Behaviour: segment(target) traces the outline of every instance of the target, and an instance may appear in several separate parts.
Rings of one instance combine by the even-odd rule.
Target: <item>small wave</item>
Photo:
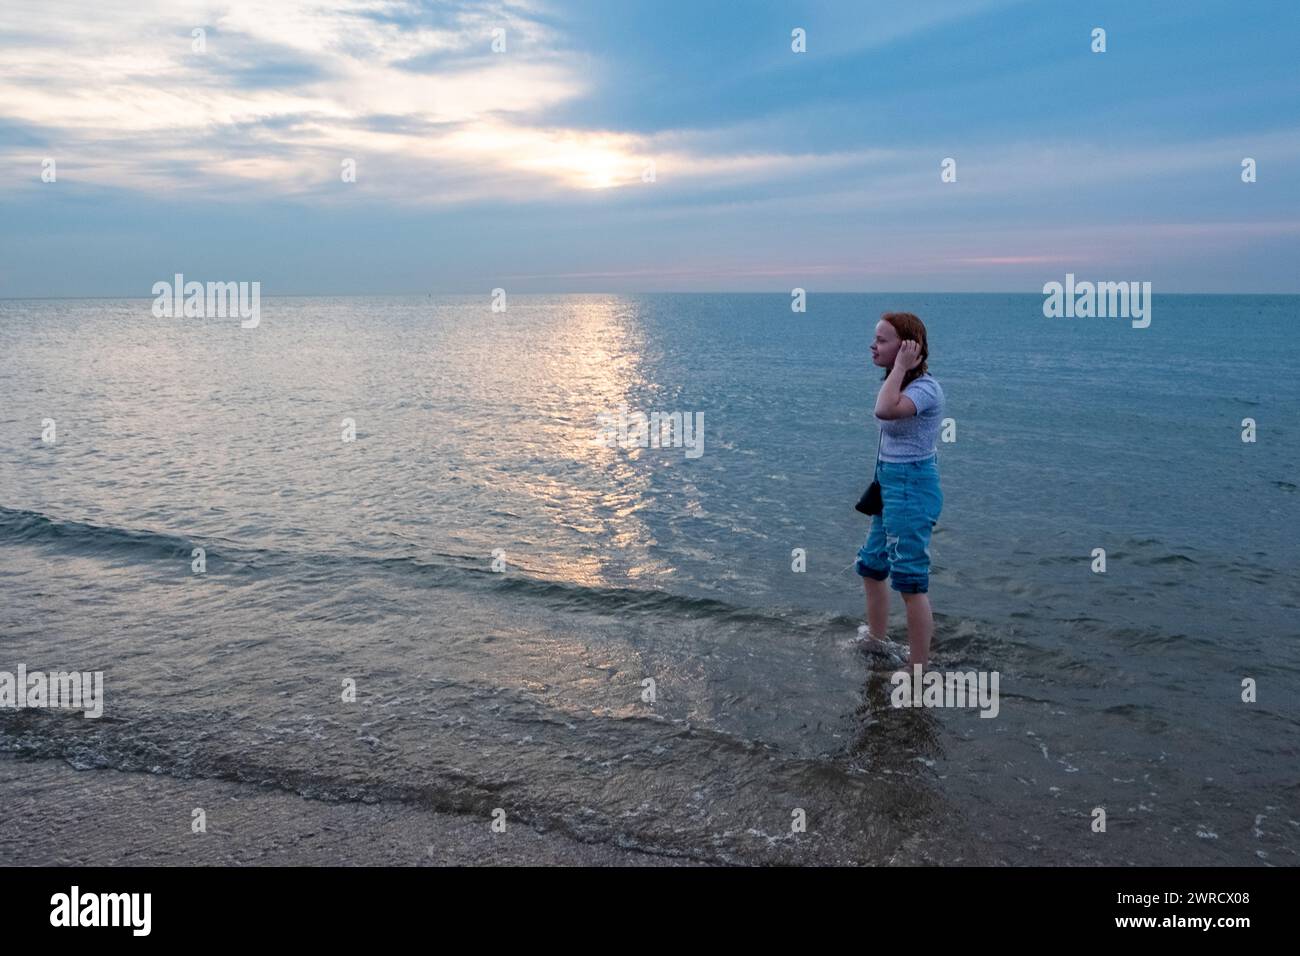
[[[222,538],[203,535],[187,538],[172,533],[103,526],[81,521],[56,519],[37,512],[0,507],[0,540],[53,547],[80,555],[128,555],[141,560],[189,560],[192,547],[204,546],[209,573],[319,573],[321,569],[348,568],[418,576],[427,585],[502,591],[532,598],[560,610],[630,614],[744,623],[765,623],[789,628],[852,629],[858,621],[846,616],[792,609],[783,611],[742,606],[711,598],[692,597],[661,590],[592,586],[514,572],[494,573],[481,557],[424,550],[418,555],[387,557],[321,552],[299,552],[242,546]]]
[[[192,546],[191,541],[169,534],[146,531],[136,531],[76,521],[57,520],[37,512],[0,507],[0,537],[14,542],[62,545],[73,551],[84,553],[129,552],[161,558],[188,555]]]
[[[509,808],[510,819],[588,842],[630,846],[654,853],[721,863],[831,863],[850,853],[854,862],[887,863],[914,827],[940,826],[952,813],[919,774],[876,782],[828,761],[787,756],[765,744],[678,722],[572,717],[561,723],[530,722],[529,766],[504,765],[451,734],[440,736],[438,749],[422,748],[416,760],[376,761],[366,738],[341,730],[317,752],[306,754],[227,713],[137,714],[123,725],[86,725],[51,714],[0,714],[0,751],[21,759],[55,759],[84,770],[111,769],[189,779],[214,779],[287,791],[309,799],[337,802],[398,803],[487,819],[498,808]],[[818,815],[821,838],[784,849],[756,845],[730,827],[732,818],[782,821],[771,809],[810,800]],[[212,725],[233,728],[228,738],[208,734]],[[887,808],[892,801],[909,808],[902,818]],[[250,749],[248,733],[263,740]],[[520,714],[499,718],[514,724]],[[721,801],[728,812],[713,812]]]
[[[1158,566],[1172,564],[1186,564],[1197,565],[1199,562],[1188,556],[1178,553],[1170,553],[1149,559],[1136,561],[1135,564],[1142,566]]]

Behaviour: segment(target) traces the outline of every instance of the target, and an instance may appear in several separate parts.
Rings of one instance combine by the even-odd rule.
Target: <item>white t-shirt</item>
[[[943,392],[938,382],[927,372],[913,381],[901,393],[913,402],[918,412],[913,416],[890,420],[877,419],[881,429],[880,460],[886,462],[904,462],[920,460],[934,454],[941,425],[944,400]]]

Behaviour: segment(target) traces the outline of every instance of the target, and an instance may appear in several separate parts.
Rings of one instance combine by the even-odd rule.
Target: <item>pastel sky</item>
[[[713,290],[906,291],[1038,291],[1050,279],[1147,280],[1163,292],[1300,292],[1300,2],[996,0],[812,3],[691,0],[523,0],[519,2],[81,0],[5,0],[0,22],[0,296],[149,296],[152,283],[182,271],[188,280],[261,281],[264,294]],[[1244,157],[1256,159],[1258,182],[1242,183]],[[956,159],[957,182],[941,182],[941,161]],[[1106,29],[1106,53],[1091,52],[1093,28]],[[794,28],[806,30],[807,53],[791,52]],[[46,158],[55,160],[56,181],[41,181]],[[505,52],[492,50],[495,29],[504,30]],[[340,173],[354,159],[356,182]]]

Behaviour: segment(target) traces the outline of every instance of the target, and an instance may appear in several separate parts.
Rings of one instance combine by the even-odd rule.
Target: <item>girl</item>
[[[942,418],[943,391],[927,370],[928,349],[925,325],[916,315],[901,313],[885,313],[876,327],[871,352],[874,364],[887,370],[874,407],[880,430],[878,475],[883,501],[883,514],[875,516],[855,566],[864,583],[868,626],[865,638],[882,642],[886,637],[890,594],[884,579],[903,596],[906,609],[910,664],[927,664],[934,622],[928,597],[929,541],[943,504],[935,448]]]

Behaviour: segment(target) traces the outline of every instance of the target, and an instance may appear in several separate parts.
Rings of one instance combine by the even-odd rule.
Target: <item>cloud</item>
[[[547,122],[546,118],[600,97],[597,78],[555,11],[537,4],[502,2],[426,4],[396,0],[348,0],[328,6],[302,0],[222,3],[144,0],[125,11],[94,3],[60,3],[47,31],[35,31],[15,7],[0,15],[0,33],[20,39],[0,49],[0,140],[0,156],[17,167],[39,168],[35,145],[59,161],[64,184],[215,198],[301,197],[441,205],[489,201],[536,202],[567,194],[641,186],[653,162],[656,178],[678,202],[704,189],[732,190],[820,176],[868,163],[886,150],[814,150],[734,143],[733,120],[720,116],[710,128],[635,131]],[[851,30],[825,30],[818,41],[837,53],[870,47],[971,13],[961,5],[940,0],[904,18],[866,17]],[[341,191],[339,169],[345,158],[357,162],[356,188]],[[507,53],[492,53],[492,30],[505,29]],[[590,22],[577,15],[568,25],[574,33]],[[195,51],[195,30],[203,30],[202,51]],[[596,4],[591,15],[616,15]]]
[[[322,156],[404,155],[435,160],[449,151],[430,137],[452,127],[461,143],[474,143],[466,123],[505,137],[519,118],[582,93],[584,82],[571,65],[544,54],[525,56],[523,51],[544,48],[550,31],[521,4],[460,5],[431,14],[421,4],[354,0],[329,7],[307,2],[204,4],[180,2],[134,4],[127,12],[102,4],[62,5],[58,28],[34,34],[16,8],[0,14],[0,33],[23,40],[0,47],[0,117],[4,117],[6,159],[19,161],[14,151],[42,138],[80,182],[138,190],[204,188],[183,175],[189,169],[215,177],[205,184],[218,196],[233,182],[257,184],[273,194],[328,180]],[[489,176],[492,168],[519,169],[513,156],[477,150],[463,156]],[[151,160],[161,150],[184,160],[169,167],[181,177],[169,184]],[[491,29],[505,28],[510,53],[491,53]],[[302,162],[299,175],[285,176],[295,156]],[[574,153],[579,168],[590,164],[588,154]]]

